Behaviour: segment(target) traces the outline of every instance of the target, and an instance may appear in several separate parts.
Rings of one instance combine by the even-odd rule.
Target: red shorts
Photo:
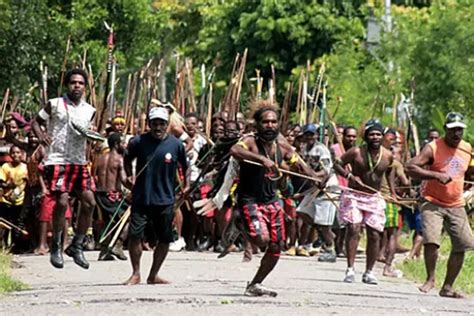
[[[46,185],[51,192],[67,192],[69,193],[75,191],[81,192],[90,190],[95,192],[95,184],[91,176],[89,169],[86,165],[78,165],[70,164],[68,165],[49,165],[44,167],[44,172]]]
[[[41,222],[48,222],[52,221],[52,217],[54,208],[55,208],[56,202],[55,198],[51,195],[48,195],[44,196],[41,202],[39,218],[40,223]],[[70,206],[68,204],[65,214],[66,219],[70,219],[72,218],[72,214]]]
[[[208,193],[211,191],[212,187],[212,186],[208,184],[204,184],[199,187],[200,198],[203,199],[205,199],[206,198]],[[204,215],[204,217],[209,218],[214,218],[215,216],[215,209],[214,209]]]
[[[297,218],[296,205],[294,200],[290,198],[287,198],[283,200],[284,204],[284,210],[289,219],[294,220]]]
[[[262,239],[268,239],[273,243],[279,244],[283,241],[286,241],[286,236],[284,220],[284,212],[280,201],[266,203],[268,204],[257,203],[243,204],[241,208],[242,216],[245,228],[250,237],[253,238],[259,237]]]

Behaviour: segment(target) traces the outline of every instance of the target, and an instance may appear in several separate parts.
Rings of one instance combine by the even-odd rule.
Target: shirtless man
[[[257,129],[256,135],[247,136],[231,148],[231,155],[240,162],[240,176],[238,204],[244,224],[245,229],[251,242],[266,250],[257,273],[248,285],[244,294],[248,296],[260,296],[267,295],[275,297],[277,293],[267,289],[261,284],[278,262],[283,244],[286,240],[284,225],[284,213],[281,202],[277,195],[277,179],[282,176],[278,169],[284,160],[289,164],[312,175],[313,171],[301,162],[290,146],[282,146],[279,136],[278,116],[276,108],[267,101],[259,101],[258,108],[253,117],[256,123]],[[264,166],[259,166],[247,163],[245,160],[256,162]]]
[[[382,180],[393,161],[392,153],[381,146],[383,127],[377,120],[370,120],[365,124],[364,137],[366,144],[352,148],[342,155],[335,167],[337,172],[349,180],[349,189],[343,192],[341,198],[339,218],[341,223],[347,224],[346,240],[347,262],[348,266],[344,281],[350,283],[355,281],[354,265],[362,221],[365,225],[367,230],[366,270],[362,277],[363,282],[369,284],[378,284],[377,278],[371,273],[377,257],[379,246],[379,234],[383,231],[385,222],[385,202],[379,193],[382,184]],[[343,166],[351,164],[352,172],[347,171]],[[393,188],[392,182],[388,178],[390,187]]]
[[[122,185],[126,183],[126,175],[123,166],[123,155],[125,151],[125,143],[120,133],[111,133],[108,138],[108,144],[110,151],[100,156],[97,160],[95,174],[96,176],[97,190],[95,194],[97,204],[102,212],[105,222],[109,222],[115,212],[120,208],[118,215],[122,215],[129,204],[123,202]],[[123,243],[127,236],[128,229],[125,227],[119,237],[112,249],[109,249],[110,238],[108,238],[101,244],[101,251],[99,255],[99,260],[114,260],[114,256],[121,260],[126,260],[127,258],[123,252]],[[116,221],[119,217],[115,216]]]

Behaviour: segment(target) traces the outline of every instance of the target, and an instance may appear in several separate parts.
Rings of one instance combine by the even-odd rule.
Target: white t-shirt
[[[196,165],[198,156],[199,153],[202,148],[207,142],[205,138],[198,134],[193,138],[193,147],[191,155],[192,155],[190,161],[189,159],[190,173],[190,181],[193,182],[198,178],[201,171]]]
[[[333,163],[331,158],[331,154],[328,148],[323,144],[317,141],[310,150],[304,149],[303,154],[303,158],[313,170],[317,170],[319,168],[323,169],[329,174],[329,178],[326,184],[326,188],[337,187],[337,189],[339,184],[335,173],[333,167]]]
[[[66,97],[50,99],[51,109],[51,113],[47,123],[48,134],[52,140],[52,144],[46,148],[46,158],[44,162],[45,165],[53,165],[74,164],[83,165],[87,164],[86,153],[86,138],[82,136],[72,128],[69,120],[80,126],[86,128],[90,128],[92,118],[96,110],[89,104],[82,100],[79,105],[75,105]]]

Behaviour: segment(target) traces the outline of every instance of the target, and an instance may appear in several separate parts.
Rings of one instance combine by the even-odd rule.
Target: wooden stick
[[[317,183],[321,183],[321,180],[313,177],[298,173],[279,168],[276,169],[282,173],[302,178],[313,181]],[[373,188],[362,183],[363,187],[380,195],[383,199],[395,204],[403,205],[404,206],[409,206],[404,203],[396,200],[389,196],[380,193],[380,192]],[[371,196],[373,196],[373,194],[346,187],[340,188],[344,190],[348,189],[347,190]],[[244,158],[244,162],[258,166],[264,167],[263,164],[253,161],[245,159]]]
[[[4,97],[2,101],[1,110],[1,117],[0,122],[3,122],[5,117],[6,108],[8,103],[9,93],[10,95],[10,90],[8,87],[5,92]]]
[[[69,34],[68,36],[65,53],[62,66],[61,68],[60,85],[58,91],[58,96],[61,96],[62,92],[63,83],[64,79],[64,75],[66,70],[68,54],[69,54],[71,40],[71,36]]]
[[[211,135],[211,125],[213,106],[212,102],[213,100],[213,83],[211,82],[209,87],[208,104],[208,110],[207,114],[205,132],[208,137],[212,136]]]
[[[22,233],[24,235],[29,235],[29,233],[18,226],[10,222],[4,218],[2,217],[0,217],[0,221],[8,225]]]
[[[119,219],[120,224],[108,246],[108,248],[112,248],[116,242],[126,223],[131,214],[131,207],[129,207],[120,219],[120,221]]]
[[[321,183],[321,179],[316,178],[306,175],[294,172],[280,168],[276,168],[279,172],[294,176],[302,178],[313,181],[317,183]],[[258,166],[264,167],[264,165],[260,163],[253,161],[245,159],[243,161],[249,164],[252,164]]]

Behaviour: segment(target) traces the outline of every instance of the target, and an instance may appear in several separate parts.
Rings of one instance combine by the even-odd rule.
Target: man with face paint
[[[373,193],[380,191],[383,177],[387,177],[390,186],[393,190],[393,179],[389,179],[387,171],[393,160],[392,153],[382,147],[383,127],[377,120],[370,119],[365,125],[364,134],[365,145],[352,148],[342,155],[335,167],[337,172],[349,180],[349,190],[344,191],[341,196],[339,218],[340,224],[346,224],[346,234],[347,268],[344,282],[351,283],[355,281],[354,262],[362,223],[365,224],[367,232],[366,269],[362,277],[362,282],[369,284],[377,284],[378,282],[372,271],[378,254],[380,235],[384,228],[385,220],[385,209],[386,203],[379,193]],[[348,171],[344,167],[349,163],[352,171]]]
[[[464,207],[465,203],[463,196],[464,179],[474,181],[474,166],[470,165],[472,158],[472,146],[462,139],[466,125],[463,117],[460,113],[452,112],[446,116],[444,128],[445,136],[429,143],[424,147],[420,154],[407,163],[406,169],[409,176],[425,181],[421,194],[423,198],[421,206],[425,266],[427,273],[427,280],[419,289],[423,292],[429,292],[435,285],[435,271],[443,226],[451,238],[452,247],[447,266],[447,273],[439,295],[454,298],[462,298],[463,296],[453,289],[453,285],[462,267],[466,251],[474,249],[474,239]]]
[[[265,100],[260,100],[255,104],[257,109],[253,117],[255,121],[257,131],[255,135],[245,137],[231,148],[231,155],[240,162],[238,201],[237,203],[244,223],[244,227],[250,241],[262,248],[266,248],[266,252],[261,261],[261,265],[253,279],[248,285],[244,294],[248,296],[261,296],[265,295],[276,296],[276,292],[267,289],[261,284],[278,262],[283,244],[286,240],[284,221],[284,213],[281,202],[277,194],[277,181],[282,175],[278,169],[285,160],[289,165],[305,171],[305,173],[313,175],[313,172],[302,163],[288,144],[282,146],[281,142],[286,141],[283,137],[279,138],[278,114],[274,105]],[[263,166],[253,165],[245,162],[245,160],[257,162]]]
[[[174,240],[172,224],[175,213],[174,211],[176,178],[178,163],[182,168],[185,175],[187,168],[187,160],[184,146],[180,140],[172,135],[167,133],[169,117],[169,111],[162,107],[156,107],[151,109],[148,116],[149,132],[136,137],[131,141],[124,159],[124,166],[129,186],[133,186],[132,193],[132,202],[129,235],[129,250],[133,272],[131,276],[124,284],[129,285],[139,284],[141,280],[140,273],[140,260],[142,252],[142,241],[147,224],[151,223],[157,238],[157,243],[155,247],[152,265],[147,280],[147,284],[162,284],[168,282],[157,275],[167,255],[170,243]],[[132,161],[137,160],[135,173],[132,169]],[[184,177],[185,192],[187,186]]]
[[[74,193],[81,199],[81,208],[75,236],[71,244],[65,251],[67,255],[73,258],[75,263],[86,270],[90,267],[83,253],[83,246],[87,230],[91,223],[92,213],[95,207],[94,191],[95,185],[88,166],[86,139],[76,128],[89,129],[96,109],[83,100],[88,76],[84,70],[76,68],[68,71],[65,76],[65,83],[67,87],[67,93],[62,97],[49,100],[45,107],[38,113],[36,120],[32,122],[32,127],[40,142],[46,145],[46,157],[44,161],[44,176],[47,187],[53,196],[56,202],[53,214],[53,238],[50,256],[50,263],[57,268],[63,268],[64,262],[62,254],[62,232],[65,221],[65,212],[68,207],[70,194]],[[47,124],[49,133],[44,133],[40,126]]]

